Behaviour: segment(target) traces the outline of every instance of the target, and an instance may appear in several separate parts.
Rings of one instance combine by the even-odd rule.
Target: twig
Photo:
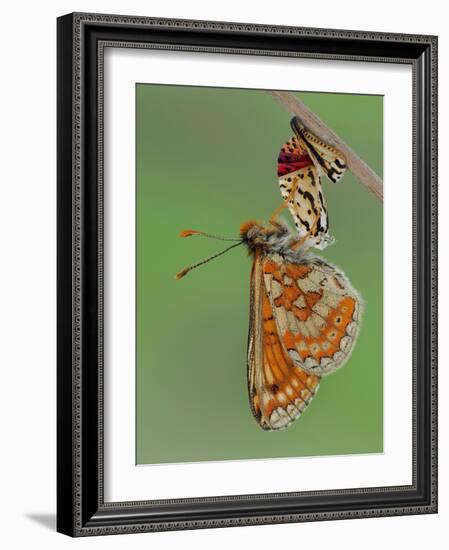
[[[276,91],[270,92],[279,103],[288,111],[299,117],[304,126],[325,142],[339,150],[345,156],[348,167],[358,179],[363,186],[378,199],[383,202],[383,183],[381,178],[356,154],[315,114],[298,98],[290,92]]]

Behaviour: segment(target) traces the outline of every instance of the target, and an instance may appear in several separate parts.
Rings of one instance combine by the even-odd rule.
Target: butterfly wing
[[[248,386],[251,410],[258,424],[265,430],[277,430],[288,427],[294,420],[300,416],[310,402],[318,389],[320,377],[306,372],[297,368],[292,360],[281,344],[273,314],[272,306],[265,286],[263,268],[264,261],[262,256],[257,256],[254,262],[251,279],[251,291],[250,324],[248,354]]]
[[[319,258],[311,256],[294,261],[287,260],[279,254],[271,254],[263,265],[263,275],[281,344],[285,352],[293,362],[294,366],[311,374],[324,375],[329,374],[345,364],[352,352],[358,335],[362,308],[361,299],[345,275],[332,265]]]

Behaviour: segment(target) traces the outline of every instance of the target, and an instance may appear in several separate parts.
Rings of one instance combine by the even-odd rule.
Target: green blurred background
[[[318,253],[344,270],[365,301],[365,312],[358,341],[349,363],[322,382],[316,397],[301,418],[285,431],[265,433],[254,421],[248,403],[246,373],[250,269],[250,261],[244,248],[238,248],[176,281],[175,272],[224,248],[226,244],[200,237],[178,238],[181,229],[191,228],[226,236],[237,237],[240,224],[247,219],[266,220],[281,202],[276,173],[277,152],[290,137],[289,115],[266,91],[140,84],[136,86],[137,154],[137,316],[136,459],[138,464],[383,452],[383,379],[382,308],[383,294],[382,205],[357,182],[351,172],[345,175],[340,185],[322,181],[330,215],[330,231],[337,243]],[[314,93],[296,94],[382,177],[383,155],[383,98],[378,96]]]

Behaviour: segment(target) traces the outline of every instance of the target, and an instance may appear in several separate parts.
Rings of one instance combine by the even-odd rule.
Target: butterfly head
[[[251,240],[255,238],[259,235],[263,233],[264,228],[261,224],[254,220],[250,220],[241,224],[239,232],[240,238],[244,241]]]
[[[273,223],[271,227],[267,227],[255,221],[251,220],[242,224],[240,228],[240,237],[243,243],[247,245],[250,254],[256,253],[257,249],[272,250],[279,249],[289,245],[293,238],[288,228],[288,226],[280,222]]]

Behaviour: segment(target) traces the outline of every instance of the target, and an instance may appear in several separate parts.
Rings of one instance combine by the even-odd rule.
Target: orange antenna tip
[[[183,237],[188,237],[194,235],[196,235],[200,233],[199,231],[193,230],[187,229],[189,230],[185,230],[181,231],[180,235],[178,236]]]
[[[190,270],[190,268],[185,268],[176,274],[175,278],[178,280],[184,277]]]

